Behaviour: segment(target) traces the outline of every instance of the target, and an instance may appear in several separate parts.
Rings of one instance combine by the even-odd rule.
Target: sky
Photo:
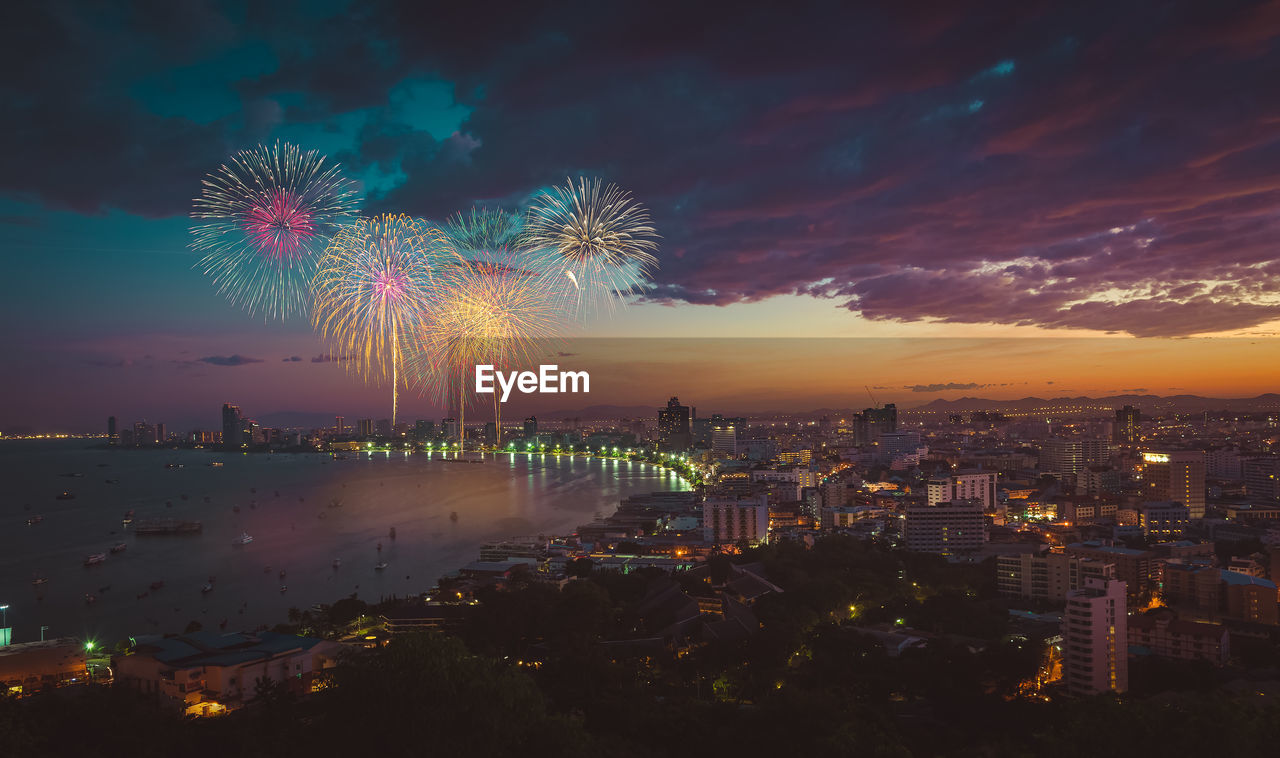
[[[646,383],[604,382],[591,402],[648,405],[680,393],[687,402],[751,405],[769,400],[861,402],[863,384],[884,387],[882,400],[918,404],[940,397],[1050,395],[1064,387],[1099,396],[1131,389],[1246,397],[1280,387],[1280,141],[1280,4],[1251,2],[894,4],[790,3],[769,9],[751,4],[573,2],[485,7],[417,2],[29,2],[8,10],[17,36],[0,51],[9,148],[0,164],[0,249],[5,257],[0,428],[98,429],[106,415],[214,427],[220,402],[238,402],[251,416],[286,411],[383,416],[385,388],[362,386],[302,319],[270,321],[244,313],[217,294],[188,246],[191,204],[203,179],[236,151],[279,140],[322,151],[362,188],[364,213],[398,212],[434,221],[474,206],[522,210],[537,192],[575,176],[597,176],[624,187],[649,208],[662,240],[651,286],[624,309],[583,326],[578,338],[718,338],[718,377],[706,387],[678,366]],[[792,373],[752,371],[754,356],[729,338],[889,340],[897,358],[832,370],[819,347],[795,359]],[[656,357],[611,375],[651,376],[662,363]],[[1157,356],[1131,365],[1071,356]],[[1044,340],[1040,347],[1010,351],[1008,339]],[[410,413],[432,412],[406,388]]]

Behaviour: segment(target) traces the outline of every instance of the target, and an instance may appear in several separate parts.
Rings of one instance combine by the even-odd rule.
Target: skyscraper
[[[878,408],[866,408],[856,421],[857,427],[855,433],[859,443],[868,443],[875,442],[882,434],[891,433],[897,431],[897,417],[896,404],[890,403]]]
[[[1183,504],[1188,508],[1190,519],[1204,519],[1206,494],[1205,481],[1205,452],[1197,450],[1176,451],[1147,451],[1142,454],[1143,464],[1143,497],[1149,501],[1171,501]]]
[[[239,448],[242,444],[242,415],[239,407],[231,404],[224,404],[222,408],[222,445],[227,448]]]
[[[109,416],[107,423],[107,431],[110,444],[116,444],[118,439],[117,430],[117,420],[115,416]]]
[[[164,423],[157,423],[155,427],[155,436],[156,442],[163,445],[167,439],[167,430]]]
[[[1076,695],[1093,695],[1110,691],[1123,694],[1128,688],[1128,652],[1126,584],[1122,581],[1089,577],[1083,588],[1068,592],[1063,620],[1064,676],[1070,693]]]
[[[357,435],[361,437],[369,437],[373,435],[374,429],[373,420],[366,418],[357,420]]]
[[[681,405],[678,398],[673,396],[669,401],[666,408],[658,411],[658,422],[660,435],[659,442],[661,448],[669,451],[687,450],[692,443],[690,407]]]
[[[344,434],[345,420],[342,415],[337,415],[335,418],[335,435],[340,435]]]
[[[537,436],[538,432],[538,422],[536,416],[530,416],[525,419],[523,423],[523,436],[526,438],[532,438]]]
[[[1139,409],[1127,405],[1115,411],[1115,422],[1113,428],[1113,439],[1116,443],[1125,444],[1135,444],[1139,439],[1141,416]]]
[[[1242,467],[1246,493],[1251,500],[1260,501],[1280,500],[1280,457],[1274,456],[1265,456],[1245,460]]]
[[[732,425],[714,426],[711,433],[711,448],[718,454],[736,458],[737,452],[736,427]]]

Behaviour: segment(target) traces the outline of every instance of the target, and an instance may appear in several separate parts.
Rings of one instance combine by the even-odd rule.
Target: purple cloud
[[[202,357],[197,361],[217,366],[238,366],[263,362],[263,360],[244,356],[238,354],[234,354],[230,356],[214,356]]]

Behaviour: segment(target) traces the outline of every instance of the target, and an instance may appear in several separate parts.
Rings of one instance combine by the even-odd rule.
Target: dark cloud
[[[234,354],[230,356],[214,356],[202,357],[197,361],[217,366],[238,366],[263,362],[263,360],[244,356],[238,354]]]
[[[300,357],[301,356],[289,356],[291,357],[282,358],[282,362],[300,362],[304,360]]]
[[[323,353],[310,359],[310,363],[318,363],[341,362],[349,360],[349,356],[334,355],[327,353]]]
[[[979,389],[994,386],[990,384],[968,383],[937,383],[933,384],[925,384],[911,385],[905,388],[913,392],[923,393],[958,390],[966,390]]]
[[[367,211],[395,210],[439,219],[472,203],[519,205],[538,189],[580,173],[598,174],[627,186],[650,208],[663,237],[662,264],[644,301],[724,305],[790,295],[821,298],[872,320],[1007,324],[1166,336],[1244,329],[1279,318],[1280,99],[1268,96],[1280,71],[1280,14],[1273,3],[988,3],[979,8],[939,2],[903,6],[806,2],[738,8],[728,25],[716,4],[652,3],[641,12],[584,0],[543,8],[523,4],[476,25],[470,6],[387,1],[358,4],[340,13],[263,4],[235,11],[201,3],[155,4],[127,14],[52,4],[19,4],[13,26],[27,32],[2,54],[14,142],[24,145],[0,171],[0,192],[93,214],[113,207],[145,215],[182,214],[203,175],[232,149],[272,135],[280,123],[354,135],[355,146],[334,156],[361,174],[396,177],[371,189]],[[469,114],[454,134],[428,133],[414,117],[389,107],[389,91],[413,81],[446,83]],[[176,70],[207,73],[203,94],[233,98],[226,113],[169,112],[149,106],[143,90],[183,95]],[[273,65],[239,73],[234,64],[264,47]]]

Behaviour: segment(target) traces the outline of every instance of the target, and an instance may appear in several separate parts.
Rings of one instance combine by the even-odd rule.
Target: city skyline
[[[421,18],[413,5],[244,8],[195,3],[148,11],[24,6],[17,20],[38,42],[13,48],[8,89],[24,149],[0,175],[0,243],[10,254],[5,336],[0,426],[76,427],[95,421],[106,407],[171,416],[229,398],[278,411],[371,408],[379,393],[347,375],[303,318],[271,324],[227,304],[196,266],[188,215],[202,178],[235,151],[282,139],[329,154],[362,187],[365,214],[397,209],[436,222],[471,206],[526,209],[534,194],[573,175],[593,174],[626,186],[649,208],[662,237],[653,282],[630,306],[566,334],[571,338],[839,337],[899,340],[898,355],[932,343],[921,370],[859,372],[847,378],[849,403],[862,385],[902,388],[898,402],[958,397],[979,388],[996,397],[1111,394],[1130,389],[1244,398],[1277,387],[1280,266],[1275,254],[1277,110],[1265,84],[1280,58],[1268,40],[1277,20],[1271,6],[1242,3],[1228,7],[1026,8],[973,12],[942,5],[923,13],[796,7],[781,18],[761,9],[701,37],[669,33],[655,8],[616,26],[608,10],[568,5],[537,16],[522,10],[495,30],[441,35],[458,17]],[[968,355],[970,340],[1106,337],[1140,358],[1127,367],[1073,365],[1065,376],[1040,346],[1013,357]],[[838,393],[809,371],[790,376],[741,371],[712,402],[752,407],[766,391],[793,397],[796,407],[832,403]],[[620,384],[592,403],[653,403]],[[711,18],[681,9],[691,30]],[[804,43],[777,30],[808,29]]]

